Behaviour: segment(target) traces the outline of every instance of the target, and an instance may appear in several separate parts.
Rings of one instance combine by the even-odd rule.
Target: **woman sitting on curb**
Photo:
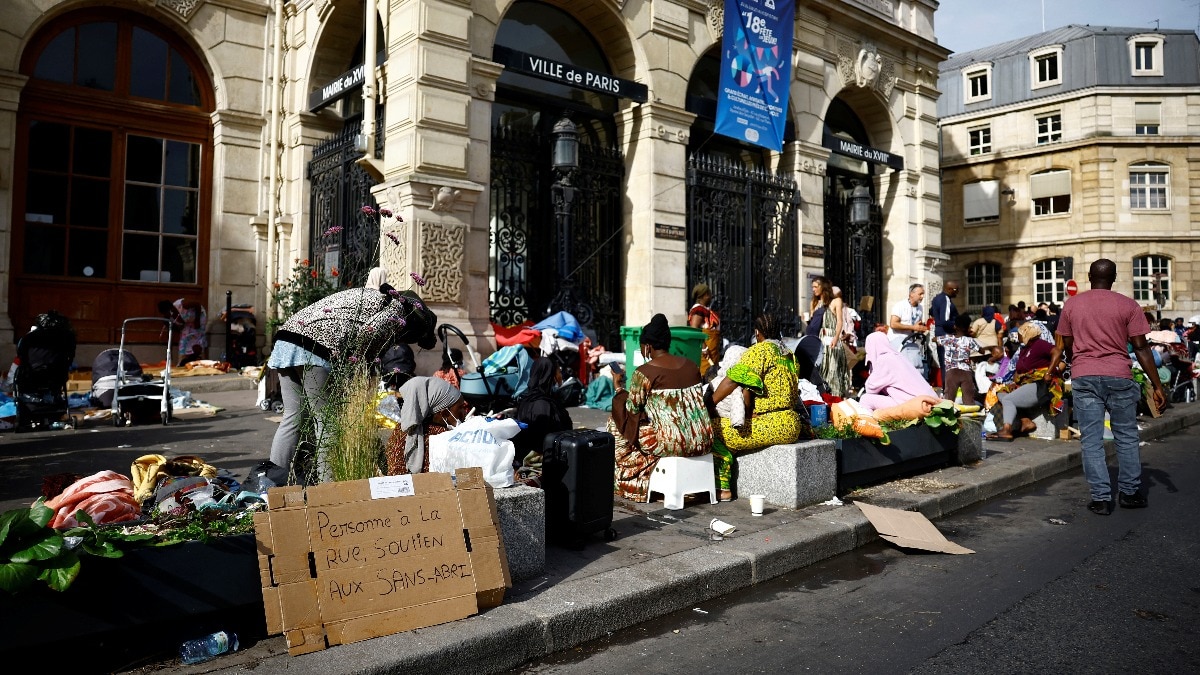
[[[617,494],[633,501],[646,501],[649,478],[660,457],[677,456],[700,456],[713,451],[713,430],[703,398],[703,386],[698,366],[690,360],[670,353],[671,333],[664,315],[657,313],[643,329],[640,340],[640,350],[646,361],[629,376],[628,388],[616,392],[608,427],[616,442],[615,484]]]
[[[797,413],[798,395],[798,379],[796,363],[792,352],[782,345],[778,324],[774,316],[764,313],[754,320],[755,344],[746,350],[713,393],[713,404],[719,404],[740,386],[744,389],[745,405],[750,414],[742,427],[735,427],[729,419],[721,418],[713,451],[718,481],[719,499],[727,501],[733,498],[731,479],[735,455],[773,445],[793,443],[800,437],[810,438],[812,434],[807,418]]]

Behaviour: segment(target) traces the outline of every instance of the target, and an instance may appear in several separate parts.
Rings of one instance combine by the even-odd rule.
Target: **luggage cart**
[[[173,331],[173,321],[167,318],[157,317],[136,317],[125,319],[122,324],[119,352],[124,354],[127,329],[132,322],[151,322],[165,324],[167,333],[165,366],[161,378],[137,383],[125,384],[124,358],[117,360],[117,370],[111,409],[114,426],[121,426],[127,423],[126,416],[136,404],[147,405],[155,398],[159,399],[159,411],[163,425],[167,425],[171,419],[172,409],[170,389],[171,354]],[[132,423],[131,417],[127,422]]]

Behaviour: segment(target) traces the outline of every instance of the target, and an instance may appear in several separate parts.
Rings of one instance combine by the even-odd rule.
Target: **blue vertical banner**
[[[725,0],[720,86],[718,95],[715,132],[777,151],[782,149],[788,107],[795,8],[793,0]]]

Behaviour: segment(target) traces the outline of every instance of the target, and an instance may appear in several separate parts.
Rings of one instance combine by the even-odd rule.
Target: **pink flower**
[[[420,301],[416,300],[412,300],[412,304],[419,310],[424,309],[424,306]]]
[[[403,327],[406,325],[406,320],[402,318],[397,317],[394,319],[398,326]]]
[[[426,280],[419,274],[415,272],[411,272],[410,275],[417,285],[422,286],[422,287],[426,285]]]
[[[358,358],[354,356],[350,356],[349,358],[349,362],[353,363],[357,363],[358,362]]]
[[[379,214],[384,217],[389,217],[389,218],[393,216],[393,212],[388,209],[384,208],[379,210]]]
[[[396,234],[392,232],[388,232],[384,234],[391,240],[394,245],[400,245],[400,241]]]
[[[377,212],[372,206],[368,205],[361,206],[361,211],[363,214],[372,215],[376,214]]]
[[[322,235],[326,237],[334,235],[340,233],[344,228],[338,224],[327,229]]]
[[[327,307],[322,310],[326,313],[332,313],[332,308]]]
[[[388,291],[389,295],[395,297],[399,296],[399,291],[393,288]]]

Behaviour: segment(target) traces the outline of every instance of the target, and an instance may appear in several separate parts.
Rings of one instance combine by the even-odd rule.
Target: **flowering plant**
[[[327,277],[323,268],[312,265],[309,259],[295,259],[296,266],[290,278],[284,283],[276,283],[271,291],[271,303],[278,310],[268,323],[268,330],[273,333],[293,314],[307,306],[338,291],[338,270],[334,267]]]

